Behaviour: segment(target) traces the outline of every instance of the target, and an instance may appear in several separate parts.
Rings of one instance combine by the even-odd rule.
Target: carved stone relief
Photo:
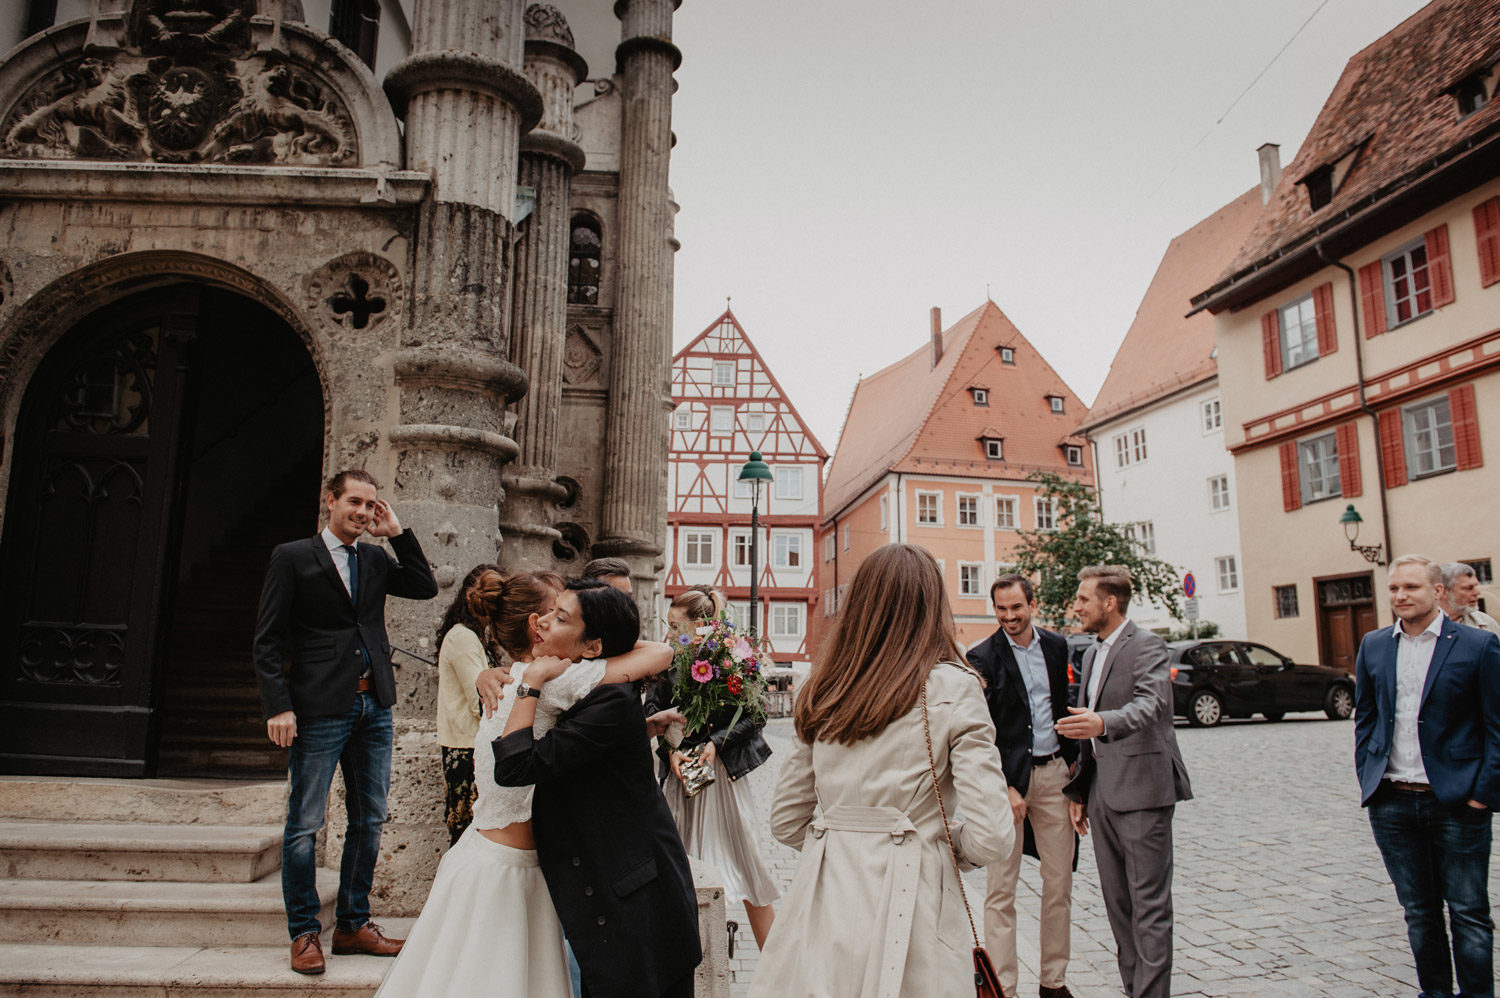
[[[352,165],[358,161],[356,136],[350,115],[332,89],[304,69],[271,52],[249,53],[248,28],[251,0],[137,0],[132,13],[132,49],[71,59],[33,83],[0,122],[0,155],[6,158],[238,163],[314,166]]]
[[[405,288],[398,270],[389,260],[375,254],[361,251],[349,253],[328,261],[307,279],[306,309],[308,314],[317,318],[325,327],[349,330],[373,329],[401,310],[404,304]]]
[[[563,377],[566,384],[573,385],[580,385],[598,382],[599,374],[602,361],[602,354],[592,337],[581,326],[575,325],[568,329],[565,341]]]

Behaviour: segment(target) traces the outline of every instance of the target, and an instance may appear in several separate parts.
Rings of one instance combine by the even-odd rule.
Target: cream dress
[[[429,897],[402,950],[376,994],[378,998],[568,998],[572,995],[562,931],[534,850],[520,850],[486,839],[477,829],[497,829],[530,818],[533,787],[499,787],[494,780],[493,741],[502,735],[514,698],[504,698],[493,716],[481,719],[474,744],[476,798],[473,823],[441,860]],[[591,692],[604,677],[605,660],[579,661],[543,687],[533,728],[538,737],[553,727],[558,716]],[[527,663],[515,663],[510,671],[519,679]]]

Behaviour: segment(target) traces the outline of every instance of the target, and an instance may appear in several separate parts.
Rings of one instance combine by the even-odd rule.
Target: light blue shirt
[[[1020,646],[1006,632],[1005,636],[1013,652],[1026,688],[1032,719],[1033,755],[1049,755],[1060,751],[1060,742],[1055,730],[1049,677],[1038,630],[1033,626],[1031,645],[1024,647]]]
[[[326,526],[321,532],[320,536],[328,550],[332,560],[347,593],[353,594],[350,587],[349,554],[343,542]]]

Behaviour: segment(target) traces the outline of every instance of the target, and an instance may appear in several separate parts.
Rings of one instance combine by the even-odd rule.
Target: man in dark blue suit
[[[1485,631],[1455,624],[1440,611],[1441,571],[1436,563],[1422,556],[1404,556],[1391,562],[1387,587],[1396,624],[1365,635],[1356,660],[1355,759],[1361,790],[1375,839],[1404,911],[1423,998],[1453,995],[1454,968],[1461,994],[1467,998],[1493,998],[1493,932],[1487,890],[1491,844],[1491,811],[1500,806],[1500,639]],[[1451,953],[1443,916],[1446,903],[1452,928]]]

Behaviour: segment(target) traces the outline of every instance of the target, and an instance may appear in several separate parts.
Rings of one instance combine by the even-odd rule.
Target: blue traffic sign
[[[1193,574],[1190,572],[1184,576],[1183,583],[1183,591],[1187,597],[1194,597],[1196,590],[1196,582]]]

